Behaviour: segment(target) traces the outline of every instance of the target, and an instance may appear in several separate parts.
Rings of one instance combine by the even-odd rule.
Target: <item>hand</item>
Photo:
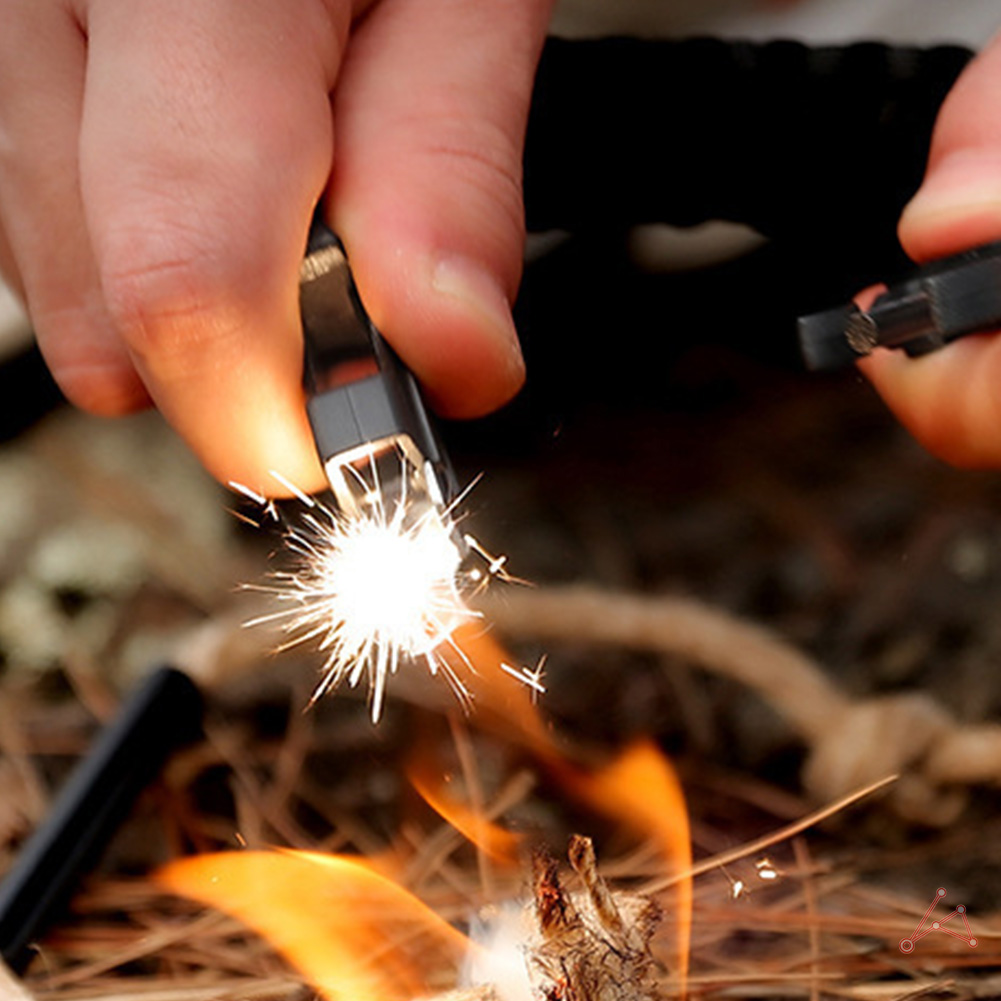
[[[0,0],[0,268],[29,307],[43,354],[67,396],[86,410],[113,416],[154,402],[216,476],[273,494],[272,468],[308,491],[323,481],[303,411],[296,281],[313,205],[326,187],[329,221],[348,247],[360,293],[373,318],[446,414],[469,417],[500,405],[518,389],[524,373],[509,309],[520,276],[523,230],[520,188],[521,145],[534,71],[552,0],[163,0]]]
[[[918,262],[946,256],[985,242],[1001,239],[1001,39],[999,35],[964,72],[943,106],[935,128],[927,173],[921,188],[902,216],[899,232],[904,249]],[[899,352],[879,351],[859,364],[898,417],[929,450],[954,464],[973,467],[1001,467],[1001,336],[985,335],[960,339],[945,349],[913,361]]]

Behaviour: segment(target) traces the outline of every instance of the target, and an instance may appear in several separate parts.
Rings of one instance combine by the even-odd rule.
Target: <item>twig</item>
[[[820,933],[817,920],[818,913],[816,889],[813,881],[811,856],[805,841],[800,835],[793,839],[793,849],[799,871],[802,875],[801,882],[805,910],[808,923],[808,937],[810,952],[810,1001],[820,1001],[820,987],[818,979],[819,963],[821,952]]]
[[[693,866],[688,870],[654,882],[645,886],[644,892],[655,893],[688,879],[693,878],[762,851],[775,844],[788,839],[817,824],[896,781],[897,776],[891,775],[811,813],[797,821],[765,836],[728,851],[720,853]]]
[[[468,731],[452,713],[448,717],[451,736],[459,762],[470,806],[475,814],[481,817],[485,815],[484,795],[475,753],[472,747]],[[494,881],[491,860],[480,844],[476,844],[477,866],[484,899],[488,903],[496,898],[496,887]]]

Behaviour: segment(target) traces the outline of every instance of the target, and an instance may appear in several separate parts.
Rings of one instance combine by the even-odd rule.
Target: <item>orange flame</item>
[[[482,812],[446,794],[445,785],[440,775],[433,772],[428,764],[413,763],[407,770],[407,777],[419,794],[441,817],[492,860],[502,864],[512,864],[516,861],[518,847],[522,839],[516,834],[489,820]]]
[[[688,815],[680,783],[668,760],[650,740],[639,740],[608,765],[590,772],[567,765],[559,769],[568,791],[596,812],[625,824],[636,833],[653,841],[676,873],[689,873],[692,865],[690,830]],[[690,876],[678,881],[674,888],[676,912],[675,959],[683,998],[688,975],[693,897],[693,882]]]
[[[418,899],[368,865],[355,859],[319,853],[280,850],[232,852],[196,856],[174,862],[157,872],[157,882],[166,889],[228,913],[268,939],[329,1001],[407,1001],[420,995],[425,986],[420,972],[433,970],[432,960],[458,962],[474,945]]]
[[[247,851],[198,856],[173,863],[159,872],[158,881],[167,889],[225,911],[268,939],[330,1001],[407,1001],[419,996],[432,971],[439,974],[447,963],[455,966],[477,946],[370,863],[338,856],[296,851]],[[587,767],[560,745],[536,707],[532,691],[501,667],[511,662],[502,647],[483,630],[464,625],[439,653],[456,668],[473,669],[475,720],[525,748],[579,803],[654,842],[675,874],[691,872],[689,824],[681,787],[669,763],[650,740],[635,743],[608,765]],[[440,773],[426,760],[410,766],[409,777],[426,801],[458,830],[494,858],[509,860],[515,857],[519,837],[486,819],[481,809],[465,805],[446,793]],[[687,978],[692,904],[691,876],[676,882],[676,963],[683,997]]]
[[[455,631],[447,644],[438,649],[441,657],[456,673],[468,675],[470,666],[474,672],[467,682],[473,696],[473,708],[476,723],[498,732],[506,739],[523,746],[545,762],[565,760],[565,756],[559,752],[550,730],[539,712],[534,700],[532,689],[505,670],[505,666],[513,664],[512,658],[482,625],[474,622],[461,624]]]
[[[675,874],[689,873],[692,863],[689,816],[679,781],[667,758],[649,741],[636,742],[611,763],[592,770],[573,763],[572,755],[561,750],[537,709],[530,690],[500,668],[511,660],[501,646],[488,634],[474,626],[462,626],[452,638],[457,654],[476,667],[474,694],[477,717],[527,748],[561,783],[569,794],[602,816],[625,824],[635,833],[654,842]],[[675,962],[684,996],[689,963],[693,894],[691,877],[679,879],[674,888],[677,917],[676,953]]]

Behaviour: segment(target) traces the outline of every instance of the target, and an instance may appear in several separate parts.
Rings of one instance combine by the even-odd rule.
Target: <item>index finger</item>
[[[332,155],[332,125],[328,95],[346,36],[349,4],[339,21],[321,0],[277,4],[266,0],[147,0],[94,0],[88,14],[89,53],[81,137],[81,184],[86,215],[108,310],[156,404],[217,477],[271,492],[270,470],[276,470],[305,490],[318,486],[322,478],[303,409],[296,277],[312,208],[328,174]]]

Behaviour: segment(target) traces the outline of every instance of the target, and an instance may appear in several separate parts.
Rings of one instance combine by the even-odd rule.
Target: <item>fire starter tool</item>
[[[867,310],[862,310],[854,303],[802,317],[797,321],[800,345],[807,368],[816,371],[831,371],[847,366],[879,347],[903,349],[909,356],[916,357],[938,349],[960,337],[1001,329],[1001,242],[993,242],[932,263],[919,269],[910,277],[879,295]]]
[[[418,515],[430,505],[442,515],[458,493],[454,473],[436,433],[414,377],[373,324],[360,300],[342,243],[325,225],[314,219],[300,277],[300,300],[305,346],[305,384],[309,397],[307,408],[318,452],[337,504],[346,517],[355,517],[378,504],[387,506],[404,501]]]

